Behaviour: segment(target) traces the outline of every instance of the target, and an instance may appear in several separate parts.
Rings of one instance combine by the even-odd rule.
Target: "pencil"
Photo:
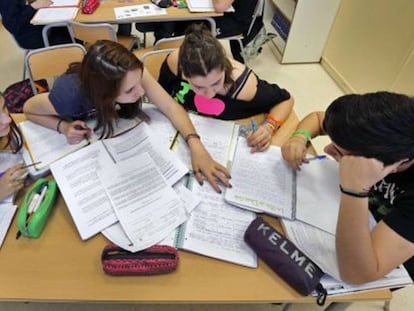
[[[26,168],[37,165],[43,162],[39,161],[38,162],[34,162],[26,165],[21,168]]]
[[[176,132],[171,142],[169,149],[172,150],[175,144],[178,139],[179,135],[179,131],[176,131]]]

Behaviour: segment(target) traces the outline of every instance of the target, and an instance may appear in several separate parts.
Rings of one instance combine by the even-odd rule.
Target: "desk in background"
[[[105,245],[109,243],[101,234],[86,241],[81,240],[61,195],[59,196],[44,231],[39,239],[15,238],[18,223],[14,221],[0,251],[0,301],[95,302],[175,303],[267,303],[288,302],[315,303],[315,297],[303,297],[291,288],[260,260],[258,269],[253,269],[198,255],[180,251],[180,262],[177,270],[171,274],[151,276],[117,277],[105,275],[101,267],[100,256]],[[328,301],[346,301],[389,300],[392,294],[386,289],[328,298]],[[280,145],[291,135],[299,120],[293,112],[274,137],[274,143]],[[267,221],[280,228],[277,218],[265,217]],[[15,121],[21,120],[21,116],[14,116]],[[263,119],[258,117],[257,121]]]
[[[134,0],[121,2],[118,0],[104,0],[93,14],[82,14],[80,10],[75,19],[75,21],[83,23],[117,23],[115,24],[128,23],[160,22],[173,21],[198,20],[206,20],[210,23],[213,34],[216,28],[214,19],[212,17],[222,16],[222,13],[209,12],[191,13],[187,8],[180,9],[176,7],[172,7],[167,8],[167,14],[163,15],[157,15],[140,17],[128,19],[115,19],[114,8],[117,7],[128,6],[145,4],[149,4],[150,0]]]

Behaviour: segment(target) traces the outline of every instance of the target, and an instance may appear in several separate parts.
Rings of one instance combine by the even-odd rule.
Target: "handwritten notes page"
[[[295,174],[282,157],[280,147],[272,146],[265,152],[257,153],[252,154],[249,147],[246,142],[244,137],[239,137],[234,157],[231,168],[231,182],[233,187],[226,189],[225,196],[225,200],[230,203],[240,207],[289,219],[293,219],[295,214],[295,191],[296,187]]]
[[[171,186],[169,186],[149,154],[145,153],[139,155],[135,158],[126,160],[117,164],[113,163],[112,169],[104,170],[100,170],[98,173],[117,216],[119,222],[129,239],[137,250],[141,250],[155,244],[164,238],[173,230],[187,219],[184,205],[180,198],[174,191]]]
[[[15,214],[17,207],[18,206],[11,204],[13,203],[0,203],[0,248],[2,245],[4,240],[10,226],[12,222],[14,214]]]
[[[244,241],[244,232],[255,217],[255,213],[234,207],[225,202],[222,194],[216,193],[212,187],[206,183],[200,187],[197,182],[193,181],[191,190],[195,195],[201,199],[201,203],[192,211],[189,220],[178,230],[176,246],[179,248],[214,258],[254,268],[257,267],[257,256]]]
[[[27,120],[18,124],[21,130],[29,152],[33,162],[41,161],[40,165],[36,165],[36,169],[41,169],[47,167],[51,163],[64,156],[79,149],[88,144],[89,143],[85,140],[78,144],[72,145],[68,144],[65,137],[54,130],[45,127]]]
[[[205,147],[212,157],[214,159],[222,165],[227,166],[229,160],[234,152],[236,142],[239,128],[240,126],[230,121],[224,121],[206,117],[204,117],[194,114],[188,114]],[[180,136],[177,142],[177,144],[173,149],[181,160],[189,166],[191,162],[190,152],[183,138]]]

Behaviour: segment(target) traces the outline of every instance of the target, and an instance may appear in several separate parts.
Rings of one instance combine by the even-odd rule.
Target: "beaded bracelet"
[[[201,139],[199,135],[196,133],[190,133],[186,135],[184,139],[187,144],[188,144],[188,141],[192,138],[194,138]]]
[[[272,137],[275,133],[277,129],[274,125],[266,120],[261,124],[264,126],[268,126],[266,127],[270,128]]]
[[[56,129],[59,134],[63,133],[60,131],[60,126],[62,122],[63,121],[65,121],[63,119],[59,119],[57,123],[56,128]]]
[[[343,188],[340,184],[339,186],[341,193],[345,194],[352,197],[359,198],[365,198],[369,197],[370,193],[369,191],[361,192],[356,192],[349,189]]]
[[[310,133],[310,132],[304,129],[297,129],[292,135],[292,137],[296,135],[302,135],[306,138],[306,142],[304,143],[308,143],[311,139],[312,137]]]

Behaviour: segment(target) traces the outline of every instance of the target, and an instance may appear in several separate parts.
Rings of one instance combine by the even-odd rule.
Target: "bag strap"
[[[319,306],[323,306],[325,303],[327,295],[327,290],[323,287],[321,283],[319,283],[316,288],[317,295],[316,302]]]

